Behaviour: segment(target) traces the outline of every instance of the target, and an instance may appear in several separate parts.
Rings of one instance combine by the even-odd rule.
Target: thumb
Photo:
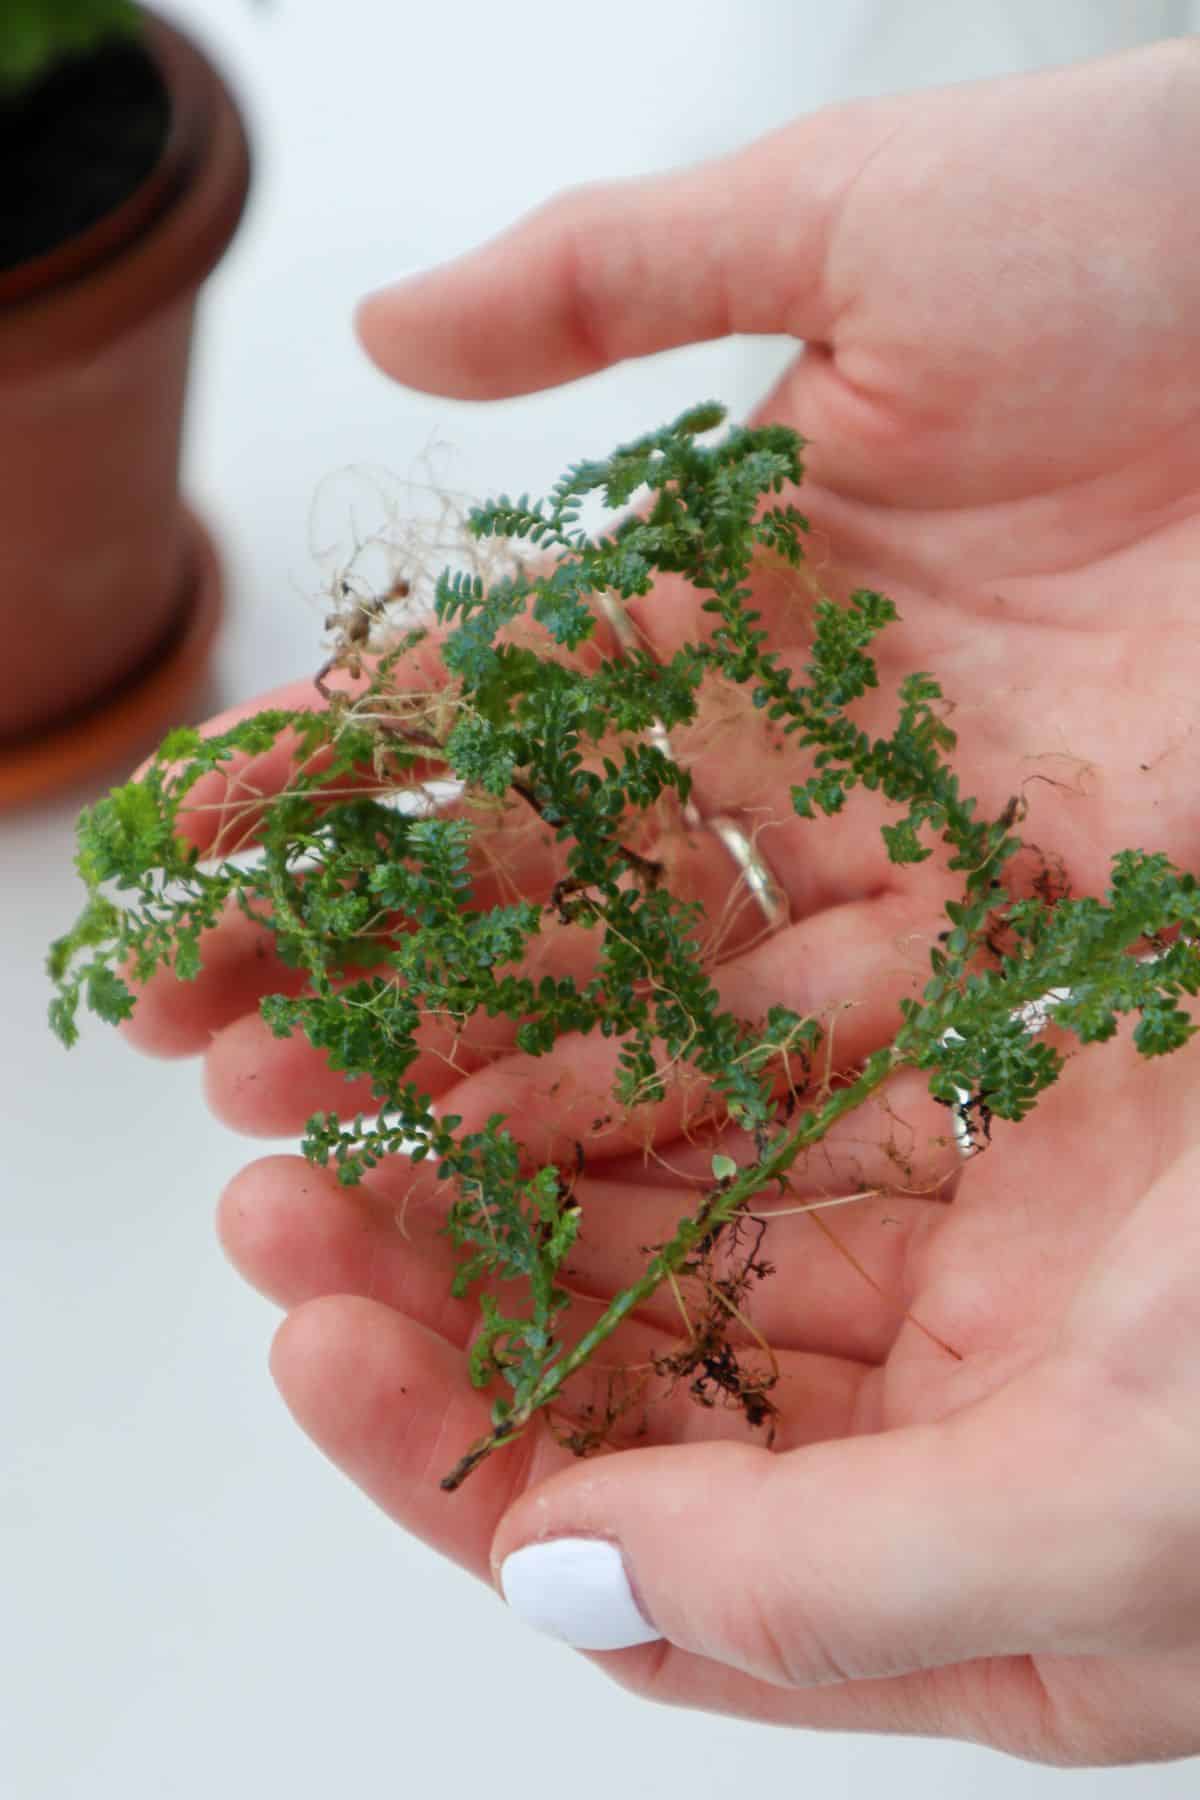
[[[950,1420],[774,1454],[730,1442],[631,1450],[573,1467],[527,1493],[501,1522],[492,1551],[493,1578],[510,1606],[527,1622],[584,1650],[618,1649],[659,1639],[773,1685],[802,1687],[906,1673],[995,1654],[1111,1652],[1131,1550],[1102,1484],[1088,1475],[1082,1445],[1058,1442],[1075,1428],[1041,1427],[1016,1389]]]
[[[683,171],[565,191],[480,249],[369,296],[359,307],[356,326],[365,349],[385,372],[414,389],[458,398],[487,399],[525,393],[581,377],[628,358],[735,333],[783,333],[819,341],[833,329],[835,304],[827,279],[826,256],[841,198],[893,126],[895,101],[867,101],[827,108],[761,139],[744,150]]]

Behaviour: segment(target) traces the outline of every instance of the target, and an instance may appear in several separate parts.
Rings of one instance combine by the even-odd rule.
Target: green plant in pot
[[[235,103],[208,59],[177,29],[127,0],[11,0],[0,16],[0,464],[0,591],[5,609],[6,683],[0,702],[0,805],[19,803],[130,750],[180,712],[203,661],[219,610],[219,578],[212,546],[179,495],[178,462],[196,291],[233,237],[250,179],[246,135]]]

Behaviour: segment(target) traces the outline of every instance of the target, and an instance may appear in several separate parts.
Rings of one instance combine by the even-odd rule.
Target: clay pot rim
[[[159,66],[171,105],[167,139],[156,167],[121,205],[64,244],[0,276],[0,378],[8,378],[78,354],[88,354],[198,287],[222,254],[241,217],[249,185],[249,148],[241,115],[220,76],[201,50],[178,28],[145,8],[145,46]]]

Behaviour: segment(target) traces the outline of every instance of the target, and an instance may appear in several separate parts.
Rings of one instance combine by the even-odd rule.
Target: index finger
[[[788,335],[823,342],[832,331],[837,309],[826,263],[842,201],[864,163],[895,122],[887,101],[827,107],[722,158],[680,171],[563,191],[492,241],[454,261],[367,296],[357,312],[357,330],[367,352],[385,373],[420,391],[478,400],[521,394],[580,378],[623,360],[736,333]]]

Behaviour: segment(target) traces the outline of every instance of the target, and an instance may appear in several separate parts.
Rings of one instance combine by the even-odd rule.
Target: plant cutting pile
[[[756,562],[801,568],[807,524],[786,493],[803,479],[802,440],[784,427],[730,428],[720,407],[706,404],[607,457],[571,468],[543,503],[502,499],[471,511],[468,532],[512,549],[503,574],[445,570],[434,593],[440,685],[418,692],[409,673],[426,628],[389,624],[388,597],[344,611],[317,710],[266,710],[217,735],[172,732],[142,775],[82,814],[76,863],[89,893],[78,923],[50,951],[53,1029],[72,1044],[81,1002],[110,1023],[130,1017],[137,987],[161,967],[192,980],[200,970],[204,935],[232,905],[270,930],[280,962],[305,976],[302,992],[265,998],[261,1012],[276,1036],[300,1033],[348,1080],[368,1079],[374,1105],[352,1121],[326,1111],[308,1121],[304,1153],[354,1185],[384,1158],[433,1159],[447,1192],[445,1231],[462,1254],[452,1291],[480,1294],[470,1379],[495,1391],[489,1434],[465,1450],[442,1484],[450,1490],[554,1401],[623,1320],[663,1285],[697,1281],[707,1301],[678,1351],[654,1365],[664,1381],[688,1380],[697,1401],[738,1404],[751,1427],[772,1428],[773,1357],[750,1323],[749,1287],[770,1273],[753,1207],[843,1118],[905,1069],[921,1070],[955,1127],[982,1147],[992,1118],[1021,1121],[1063,1069],[1067,1033],[1084,1046],[1114,1037],[1124,1014],[1145,1057],[1177,1050],[1195,1030],[1180,997],[1200,993],[1200,884],[1162,855],[1127,849],[1114,856],[1106,896],[1074,896],[1047,882],[1027,898],[1005,889],[1005,868],[1021,847],[1017,802],[990,819],[960,789],[940,685],[920,670],[899,682],[891,735],[872,738],[855,719],[855,704],[879,684],[872,643],[898,615],[890,599],[867,589],[816,603],[807,662],[797,673],[771,648],[749,586]],[[907,866],[941,853],[955,890],[921,996],[899,1002],[892,1039],[838,1078],[828,1076],[829,1023],[775,1006],[756,1019],[722,1009],[701,910],[639,845],[650,815],[687,806],[692,782],[669,746],[722,688],[743,691],[795,758],[794,809],[816,832],[862,788],[880,793],[895,811],[882,833],[891,862]],[[565,1034],[601,1034],[617,1047],[614,1109],[659,1102],[676,1083],[703,1087],[709,1112],[739,1127],[745,1155],[718,1155],[694,1206],[586,1332],[566,1346],[567,1258],[589,1223],[574,1191],[585,1151],[568,1163],[538,1163],[503,1115],[467,1131],[410,1078],[423,1025],[449,1021],[467,1043],[476,1021],[511,1019],[519,1051],[546,1056]],[[202,856],[179,830],[195,788],[285,739],[293,770],[282,792],[241,798],[258,854]],[[563,869],[547,905],[477,899],[475,834],[503,808],[533,818],[559,843]],[[660,574],[692,584],[710,628],[662,660],[637,646],[605,649],[605,610],[650,594]],[[526,955],[553,932],[575,932],[588,947],[582,976],[529,974]],[[452,812],[396,803],[436,777],[462,786]],[[622,1401],[564,1439],[581,1454],[602,1444]],[[588,532],[580,515],[601,502],[610,522]],[[716,1248],[735,1255],[733,1273],[716,1276]],[[326,686],[331,664],[349,678],[343,689]],[[1056,1041],[1042,1036],[1051,995]]]

